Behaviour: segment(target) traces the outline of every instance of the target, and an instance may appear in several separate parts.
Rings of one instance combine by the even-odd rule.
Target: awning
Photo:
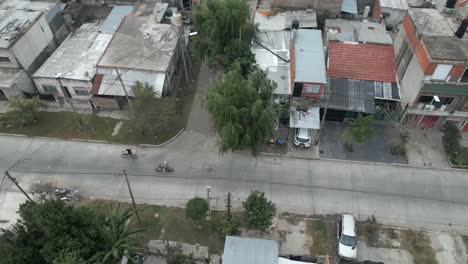
[[[320,129],[320,108],[318,107],[296,107],[292,106],[290,110],[290,127],[295,128]]]
[[[375,113],[375,93],[374,82],[337,78],[329,78],[329,85],[330,93],[328,107],[331,109],[367,113]],[[321,106],[326,108],[327,102],[327,95],[323,94],[321,102]]]

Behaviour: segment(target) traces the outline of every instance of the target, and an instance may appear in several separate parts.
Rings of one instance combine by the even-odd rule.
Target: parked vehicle
[[[352,260],[356,259],[357,253],[357,245],[355,221],[352,215],[348,214],[343,214],[338,224],[338,230],[337,234],[338,244],[338,255],[343,259],[348,260]]]
[[[294,145],[298,147],[310,147],[312,142],[312,134],[311,129],[300,128],[296,128],[295,133],[294,141]]]

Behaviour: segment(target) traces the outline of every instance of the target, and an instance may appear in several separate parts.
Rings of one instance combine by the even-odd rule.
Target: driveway
[[[345,150],[343,141],[341,136],[347,126],[344,122],[334,122],[328,121],[324,123],[323,130],[320,135],[320,158],[351,160],[373,162],[392,163],[407,164],[406,158],[404,156],[391,154],[391,146],[400,139],[399,131],[393,126],[382,124],[374,124],[375,136],[360,144],[353,143],[353,150],[352,152]]]
[[[186,126],[186,130],[193,131],[204,134],[215,134],[214,126],[210,115],[206,109],[204,105],[204,101],[207,90],[213,85],[215,80],[220,77],[222,72],[220,70],[210,69],[206,63],[207,62],[203,62],[200,67],[200,71],[198,77],[194,97],[187,122]]]
[[[384,224],[414,228],[423,227],[430,230],[456,231],[468,233],[468,219],[465,214],[468,209],[468,174],[461,170],[449,170],[333,161],[325,160],[310,160],[265,156],[254,158],[249,155],[234,153],[218,154],[217,138],[194,132],[187,132],[163,148],[141,148],[137,150],[139,160],[122,160],[119,153],[128,146],[47,139],[34,139],[23,137],[0,136],[0,169],[5,170],[18,161],[11,173],[29,191],[31,183],[53,181],[59,186],[80,190],[81,195],[95,198],[129,200],[124,178],[119,174],[125,168],[129,175],[133,190],[138,202],[181,206],[195,196],[206,197],[206,186],[211,186],[211,206],[224,210],[227,193],[232,192],[234,208],[239,208],[252,189],[262,191],[276,203],[279,213],[288,212],[305,215],[351,213],[359,219],[365,219],[373,214]],[[174,173],[155,174],[154,169],[157,163],[166,160],[176,169]],[[17,187],[12,186],[9,190],[15,192]]]

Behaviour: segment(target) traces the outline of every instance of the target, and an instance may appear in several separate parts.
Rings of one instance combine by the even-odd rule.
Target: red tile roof
[[[396,66],[393,46],[386,45],[366,44],[355,44],[339,42],[330,42],[328,48],[329,63],[328,74],[329,77],[344,78],[362,80],[388,82],[396,82]]]

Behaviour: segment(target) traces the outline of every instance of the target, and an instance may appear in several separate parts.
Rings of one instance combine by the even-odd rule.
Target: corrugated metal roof
[[[420,91],[420,93],[432,94],[441,95],[457,95],[468,96],[468,85],[445,84],[427,83],[425,84],[424,84]]]
[[[134,7],[132,6],[115,6],[107,17],[102,24],[99,29],[102,33],[107,33],[111,34],[115,32],[120,24],[124,17],[132,13]]]
[[[399,100],[401,99],[399,89],[397,83],[381,82],[374,82],[374,87],[375,97],[376,99],[395,100]]]
[[[322,38],[320,30],[306,30],[300,29],[295,32],[295,78],[294,82],[326,83],[326,71],[324,53]]]
[[[307,111],[297,110],[296,106],[291,106],[290,113],[290,127],[297,128],[315,129],[319,129],[320,127],[320,108],[318,107],[307,107]]]
[[[328,106],[331,109],[368,113],[375,113],[375,100],[374,83],[369,81],[363,81],[338,78],[329,78],[329,84],[330,94]],[[327,95],[323,94],[321,102],[323,108],[327,105]]]
[[[259,239],[239,237],[227,236],[225,241],[224,252],[222,259],[223,264],[278,264],[278,242],[271,240]]]
[[[341,12],[345,12],[353,14],[358,14],[357,9],[357,4],[356,0],[343,0],[341,10]]]

